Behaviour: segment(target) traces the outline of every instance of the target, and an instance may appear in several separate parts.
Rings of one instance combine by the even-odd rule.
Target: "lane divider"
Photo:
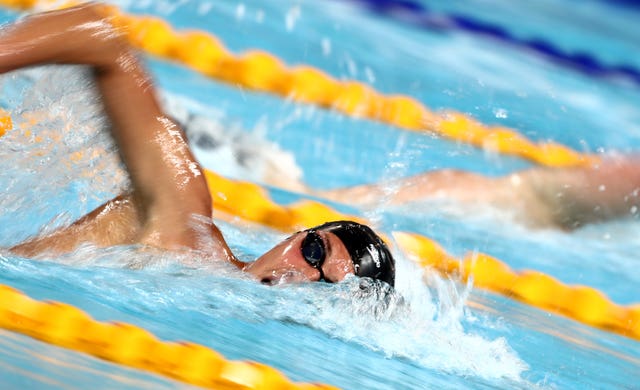
[[[606,78],[611,81],[630,81],[636,86],[640,86],[640,70],[632,64],[607,64],[596,56],[587,52],[581,51],[569,52],[550,41],[537,37],[521,38],[502,26],[457,13],[445,13],[432,11],[427,6],[413,0],[348,0],[364,7],[378,15],[427,30],[440,31],[454,30],[484,36],[534,52],[558,64],[575,70],[592,77]]]
[[[232,53],[214,36],[208,32],[196,30],[177,32],[165,21],[156,17],[130,15],[122,12],[115,6],[106,6],[105,10],[115,25],[125,31],[132,45],[142,49],[150,54],[179,62],[205,75],[230,84],[258,91],[272,93],[296,101],[335,110],[351,116],[378,121],[408,130],[432,132],[455,141],[470,144],[488,151],[521,157],[549,167],[562,167],[588,165],[598,161],[597,156],[580,153],[555,142],[533,142],[514,130],[503,126],[487,126],[460,112],[450,111],[439,113],[434,112],[412,97],[403,95],[385,95],[376,91],[367,84],[356,81],[339,81],[319,69],[308,66],[287,67],[279,58],[260,50],[252,50],[236,55]],[[51,1],[23,0],[0,0],[0,4],[28,10],[39,4],[51,4]],[[76,5],[78,1],[70,1],[65,6]]]
[[[156,373],[191,384],[214,389],[303,389],[307,390],[336,389],[336,387],[323,384],[295,383],[273,368],[256,362],[227,360],[220,354],[211,349],[194,343],[161,341],[144,329],[126,323],[114,322],[110,323],[97,321],[81,310],[73,306],[58,302],[34,300],[17,290],[0,284],[0,327],[29,336],[47,343],[86,353],[101,359]]]
[[[13,123],[10,114],[5,111],[1,109],[0,110],[0,137],[2,137],[5,133],[13,128]]]
[[[328,221],[342,220],[347,219],[366,224],[367,220],[354,216],[341,213],[318,201],[306,200],[300,201],[289,206],[282,206],[271,200],[266,190],[257,184],[230,179],[224,177],[212,171],[205,169],[204,172],[212,199],[212,207],[217,210],[285,232],[293,232],[322,224]]]
[[[434,113],[420,102],[411,97],[403,95],[383,95],[368,85],[357,81],[339,81],[319,69],[307,66],[288,67],[278,58],[269,53],[259,50],[251,50],[238,55],[231,54],[215,36],[202,31],[175,32],[169,24],[159,18],[131,16],[112,10],[117,24],[127,31],[132,44],[154,55],[178,61],[215,79],[254,90],[276,94],[293,100],[335,110],[350,116],[370,119],[413,131],[430,131],[459,142],[468,143],[488,151],[522,157],[546,166],[561,167],[593,164],[598,157],[579,153],[554,142],[533,143],[515,130],[500,126],[486,126],[468,116],[458,112]],[[203,50],[206,54],[201,56]]]

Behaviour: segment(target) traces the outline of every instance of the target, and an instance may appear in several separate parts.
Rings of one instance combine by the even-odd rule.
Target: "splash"
[[[469,318],[465,303],[471,286],[461,286],[432,274],[425,274],[407,259],[399,257],[397,261],[397,290],[392,290],[385,284],[372,283],[352,277],[337,285],[321,284],[307,284],[272,287],[257,286],[248,290],[256,292],[249,297],[246,290],[238,299],[245,303],[251,302],[249,308],[245,307],[238,314],[238,308],[232,309],[236,315],[245,316],[249,319],[288,321],[312,327],[344,341],[358,344],[370,350],[379,352],[392,359],[408,359],[426,368],[448,372],[464,376],[469,375],[485,379],[506,379],[518,382],[528,367],[510,347],[503,337],[490,340],[465,330],[465,323]],[[273,233],[245,231],[240,240],[259,248],[261,243],[277,242],[279,237],[274,237]],[[229,226],[225,226],[225,234],[229,233]],[[234,237],[236,233],[231,232],[230,237]]]
[[[406,297],[397,292],[387,292],[382,286],[363,287],[362,282],[354,279],[341,286],[338,293],[329,290],[316,304],[317,313],[296,319],[301,322],[321,329],[339,338],[360,344],[372,350],[382,352],[389,358],[405,358],[431,369],[442,370],[460,375],[470,375],[486,379],[504,378],[519,381],[521,373],[527,369],[526,365],[509,346],[504,338],[489,340],[465,331],[462,322],[464,315],[463,298],[446,282],[431,291],[423,285]]]

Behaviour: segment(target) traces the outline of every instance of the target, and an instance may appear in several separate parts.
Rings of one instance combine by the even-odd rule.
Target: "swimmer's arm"
[[[192,226],[192,216],[211,217],[211,200],[202,171],[192,154],[180,128],[163,113],[157,101],[151,80],[122,35],[109,21],[100,5],[84,5],[79,7],[32,16],[4,30],[0,38],[0,71],[5,72],[26,66],[50,63],[84,64],[92,66],[105,107],[112,123],[112,133],[132,180],[134,201],[139,210],[142,228],[137,241],[165,248],[198,247],[200,240]],[[217,246],[214,250],[231,254],[217,228],[211,225]]]
[[[595,165],[588,167],[561,169],[549,169],[545,168],[531,169],[519,175],[531,190],[537,200],[554,224],[567,229],[575,229],[587,223],[602,221],[614,218],[637,215],[640,211],[640,157],[629,157],[607,158]]]
[[[44,255],[49,256],[57,256],[72,251],[84,243],[89,243],[100,247],[133,244],[132,238],[136,236],[136,232],[140,229],[138,211],[133,198],[130,194],[118,196],[102,205],[69,226],[57,230],[49,234],[34,238],[10,248],[12,252],[21,256],[32,258]],[[110,229],[111,234],[106,236],[102,233],[105,228]]]
[[[314,195],[355,206],[376,207],[388,205],[399,205],[431,199],[450,200],[477,207],[489,205],[513,211],[518,219],[532,226],[544,226],[553,225],[567,229],[574,229],[588,223],[632,215],[640,213],[640,156],[605,160],[597,166],[591,167],[559,169],[534,168],[503,177],[487,177],[472,173],[454,170],[445,170],[428,172],[386,183],[364,185],[327,191],[314,191]]]
[[[412,176],[381,183],[362,185],[325,191],[316,191],[311,193],[317,196],[343,203],[349,203],[355,206],[376,207],[388,205],[401,205],[431,199],[447,199],[460,202],[472,202],[476,203],[491,202],[501,195],[495,190],[504,186],[500,178],[492,178],[464,171],[446,169],[426,172]]]

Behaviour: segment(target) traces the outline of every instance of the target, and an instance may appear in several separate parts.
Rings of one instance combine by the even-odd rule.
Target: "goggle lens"
[[[308,264],[320,272],[321,279],[324,279],[324,275],[322,270],[322,266],[326,257],[326,250],[324,242],[319,234],[312,230],[308,231],[301,245],[301,250],[303,257]]]

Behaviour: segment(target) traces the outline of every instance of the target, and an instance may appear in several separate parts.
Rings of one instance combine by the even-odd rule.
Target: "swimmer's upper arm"
[[[48,63],[64,63],[85,64],[93,66],[106,111],[112,121],[112,132],[131,177],[136,201],[141,210],[141,217],[145,228],[143,240],[163,246],[184,245],[193,240],[189,225],[192,214],[211,216],[211,200],[203,174],[179,128],[163,112],[157,100],[151,80],[122,35],[109,21],[100,5],[86,5],[78,7],[29,17],[5,30],[0,38],[0,71],[4,72],[26,66]]]

